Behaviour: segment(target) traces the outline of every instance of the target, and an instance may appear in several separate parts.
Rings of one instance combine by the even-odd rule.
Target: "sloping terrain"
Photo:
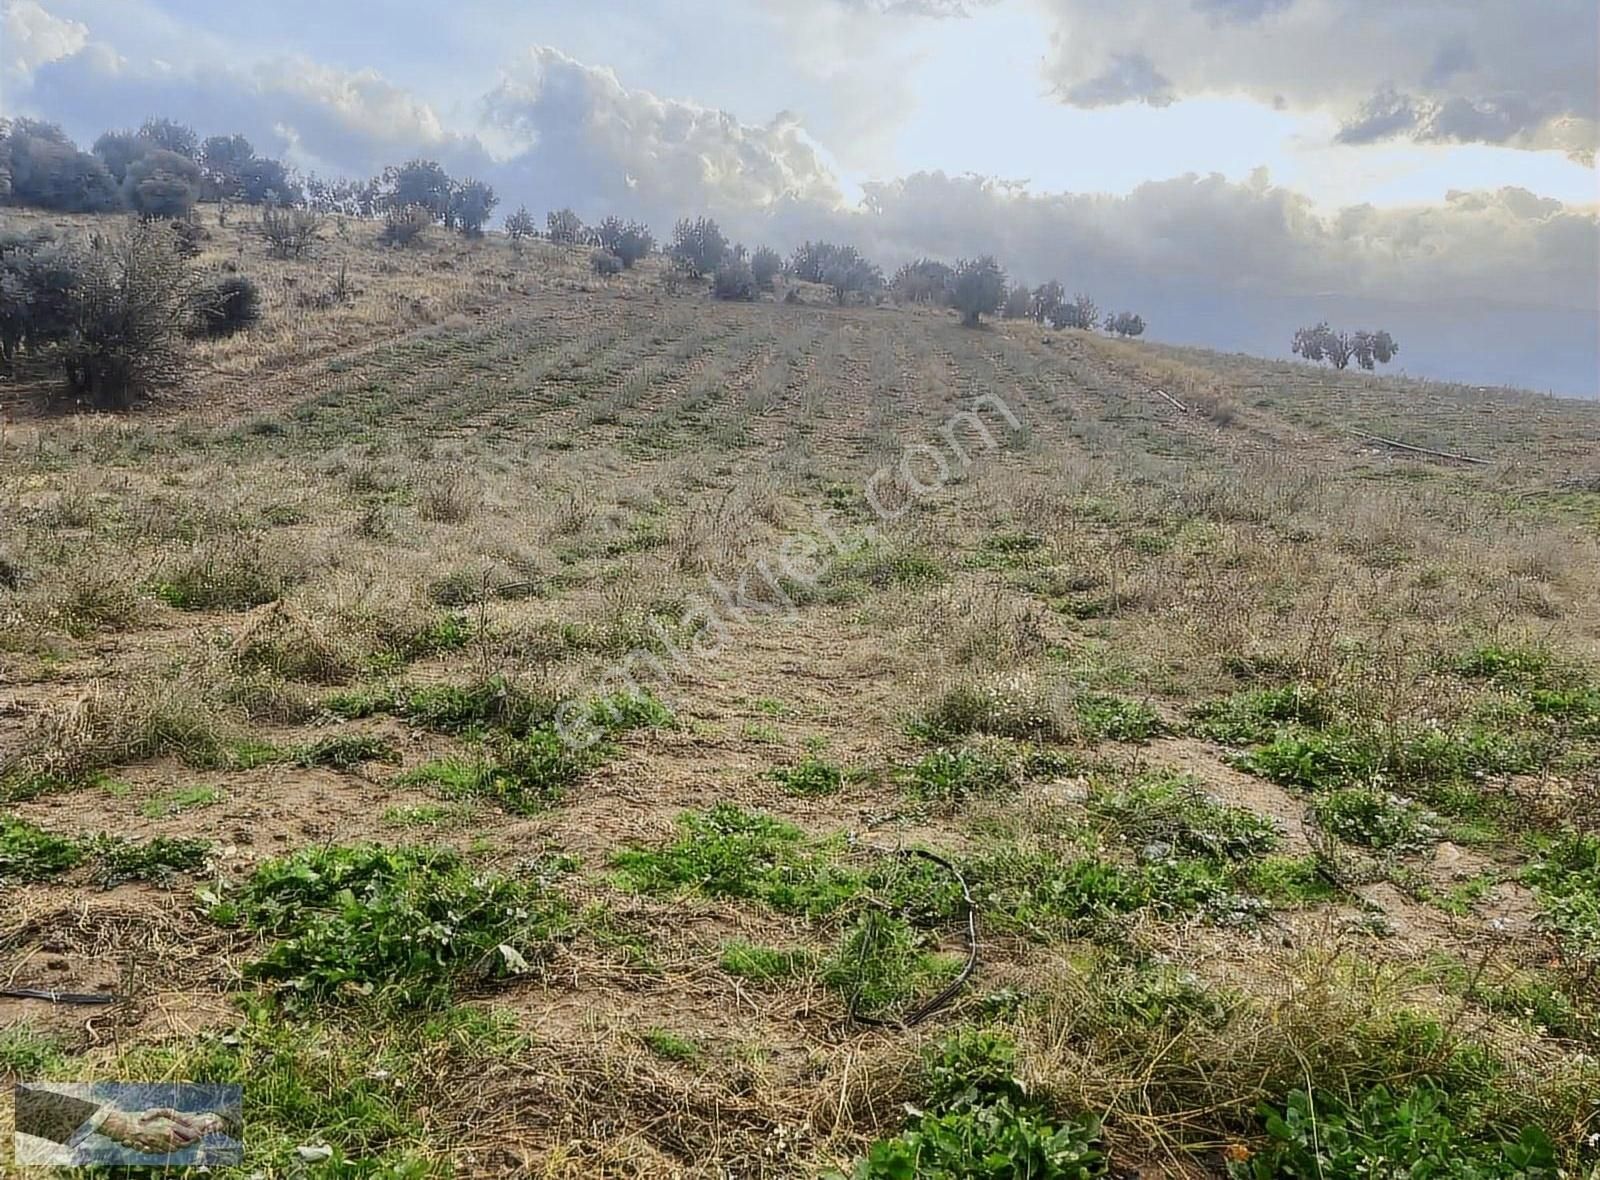
[[[1424,1106],[1451,1129],[1430,1132],[1459,1158],[1507,1159],[1505,1143],[1588,1168],[1600,1126],[1600,407],[1104,340],[1005,321],[971,331],[932,310],[723,303],[665,289],[651,264],[610,283],[584,274],[582,253],[495,241],[384,252],[349,224],[309,263],[267,261],[244,227],[215,227],[203,265],[233,258],[269,288],[266,325],[210,349],[187,396],[123,419],[52,417],[26,396],[0,442],[0,985],[115,994],[109,1007],[0,998],[0,1074],[243,1081],[251,1174],[295,1175],[298,1146],[336,1149],[313,1175],[814,1176],[875,1150],[882,1177],[920,1118],[971,1116],[938,1079],[1004,1077],[1015,1126],[1051,1129],[1120,1175],[1310,1174],[1257,1110],[1333,1100],[1381,1127]],[[967,951],[957,871],[971,889],[979,932],[977,968],[950,1004],[909,1030],[894,1023],[957,976]],[[1394,451],[1352,431],[1487,460],[1477,465]]]

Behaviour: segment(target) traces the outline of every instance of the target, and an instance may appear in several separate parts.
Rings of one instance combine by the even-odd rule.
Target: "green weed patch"
[[[461,982],[498,980],[530,970],[568,923],[565,902],[537,884],[476,870],[446,848],[335,847],[310,849],[260,867],[238,890],[219,900],[211,912],[218,921],[235,922],[276,940],[265,955],[247,968],[247,977],[269,981],[288,994],[314,1001],[342,1001],[370,997],[407,1006],[440,1002]]]

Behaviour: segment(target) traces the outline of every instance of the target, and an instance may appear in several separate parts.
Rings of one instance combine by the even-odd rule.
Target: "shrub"
[[[1097,306],[1089,296],[1079,293],[1068,303],[1063,299],[1055,308],[1049,322],[1056,328],[1073,328],[1085,330],[1093,330],[1099,325],[1099,312]]]
[[[742,258],[732,257],[722,262],[716,269],[713,279],[712,290],[714,297],[721,300],[740,301],[754,301],[757,293],[756,281],[750,264]]]
[[[448,221],[451,215],[451,198],[455,186],[448,174],[437,161],[415,159],[400,166],[392,166],[385,170],[382,180],[384,205],[391,209],[419,208],[425,211],[429,221]]]
[[[1291,352],[1314,364],[1325,360],[1337,370],[1344,370],[1353,357],[1362,369],[1371,370],[1379,363],[1387,364],[1399,352],[1399,346],[1387,331],[1370,332],[1363,330],[1352,332],[1332,330],[1325,320],[1312,327],[1297,329],[1291,343]]]
[[[280,161],[262,157],[254,157],[241,164],[238,175],[241,198],[248,204],[301,205],[305,199],[304,191],[286,166]]]
[[[69,391],[105,408],[126,408],[138,399],[178,382],[185,366],[180,344],[193,315],[192,280],[186,264],[175,249],[169,228],[146,223],[136,225],[114,239],[100,239],[82,257],[81,279],[73,296],[73,332],[62,349]]]
[[[881,270],[867,259],[853,246],[843,246],[832,243],[807,241],[793,253],[788,269],[797,279],[826,285],[832,288],[836,304],[843,305],[851,293],[874,294],[883,288],[884,282]]]
[[[611,277],[622,273],[625,268],[623,261],[616,255],[604,249],[596,249],[591,253],[590,262],[592,271],[596,274],[605,277]]]
[[[82,253],[56,240],[47,229],[28,235],[12,232],[0,233],[0,357],[10,361],[22,350],[38,353],[68,338],[75,329],[75,300],[84,275]]]
[[[763,246],[756,249],[750,258],[750,265],[757,289],[764,292],[773,290],[776,276],[782,269],[782,260],[780,255],[769,247]]]
[[[976,327],[982,314],[992,314],[1000,310],[1005,301],[1007,292],[1007,279],[1004,271],[992,256],[984,256],[976,259],[958,261],[950,289],[950,304],[961,313],[963,324]]]
[[[197,159],[199,150],[199,137],[193,128],[168,118],[152,118],[145,119],[137,134],[139,140],[147,144],[151,150],[169,152],[192,162]]]
[[[1107,318],[1105,326],[1107,332],[1112,333],[1122,338],[1137,337],[1142,335],[1145,329],[1145,324],[1141,316],[1130,312],[1123,312]]]
[[[322,225],[322,217],[312,210],[276,205],[267,205],[262,208],[260,231],[269,243],[270,252],[274,257],[285,259],[301,257],[317,239]]]
[[[420,240],[435,219],[433,213],[425,206],[418,204],[391,206],[385,213],[385,225],[379,240],[385,244],[404,247]]]
[[[94,155],[101,160],[118,185],[124,181],[131,165],[150,149],[150,143],[140,138],[134,131],[106,131],[96,139],[92,149]]]
[[[200,334],[212,336],[229,335],[252,327],[260,321],[260,293],[257,284],[246,276],[235,276],[222,279],[203,288],[197,294],[195,308],[195,324]]]
[[[1031,316],[1038,323],[1054,323],[1059,316],[1066,300],[1064,289],[1059,281],[1051,280],[1033,289],[1031,300]]]

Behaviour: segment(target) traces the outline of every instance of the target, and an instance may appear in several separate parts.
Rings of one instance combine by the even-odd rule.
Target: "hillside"
[[[274,261],[239,216],[210,230],[198,267],[232,266],[264,286],[262,326],[197,348],[197,372],[180,393],[120,418],[51,412],[39,373],[0,395],[0,986],[116,994],[103,1008],[0,997],[0,1076],[155,1076],[245,1083],[248,1175],[297,1175],[296,1147],[335,1147],[320,1175],[818,1176],[907,1131],[951,1086],[1015,1070],[1017,1122],[1108,1155],[1113,1175],[1190,1176],[1279,1159],[1258,1109],[1309,1088],[1391,1129],[1402,1101],[1444,1103],[1427,1133],[1450,1155],[1504,1163],[1518,1136],[1575,1170],[1594,1167],[1600,1103],[1600,404],[1331,371],[1002,321],[967,330],[943,310],[830,306],[820,289],[748,305],[666,288],[657,259],[607,281],[577,248],[436,236],[411,251],[379,248],[371,223],[336,221],[306,261]],[[893,1022],[959,976],[967,951],[959,873],[975,899],[977,966],[950,1004],[908,1030]],[[1366,435],[1481,461],[1398,451]]]

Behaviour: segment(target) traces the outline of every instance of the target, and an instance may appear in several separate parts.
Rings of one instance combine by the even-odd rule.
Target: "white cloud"
[[[534,47],[512,66],[483,103],[487,128],[523,149],[505,168],[532,186],[568,194],[551,200],[611,209],[617,207],[668,215],[671,210],[755,211],[784,199],[835,205],[840,197],[834,178],[821,163],[797,118],[782,114],[762,127],[742,123],[733,115],[623,86],[611,70],[585,65],[550,47]]]
[[[87,45],[89,29],[82,22],[55,17],[34,0],[7,0],[0,15],[0,39],[5,47],[0,52],[0,78],[7,86],[24,85],[37,67],[75,55]]]
[[[1597,142],[1597,60],[1600,56],[1600,7],[1591,0],[1474,0],[1165,0],[1111,6],[1097,0],[1045,0],[1058,25],[1048,70],[1064,101],[1089,107],[1111,101],[1161,101],[1198,95],[1243,94],[1300,109],[1331,109],[1345,121],[1345,143],[1402,136],[1424,142],[1480,142],[1535,149],[1558,149],[1592,161]]]

